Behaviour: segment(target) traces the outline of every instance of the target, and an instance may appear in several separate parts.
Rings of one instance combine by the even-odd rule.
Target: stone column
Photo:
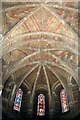
[[[55,114],[55,101],[56,93],[54,91],[52,94],[52,98],[53,110],[53,114]]]
[[[67,79],[68,87],[66,91],[67,91],[67,92],[69,104],[70,110],[71,115],[70,113],[70,115],[73,117],[75,113],[74,108],[75,110],[74,105],[74,101],[72,88],[72,83],[71,82],[72,76],[69,76],[68,81]]]
[[[7,108],[8,112],[8,113],[9,118],[12,113],[12,109],[14,109],[12,107],[14,103],[14,98],[15,94],[16,86],[15,82],[11,82],[10,86],[11,84],[11,88],[10,91],[11,89],[10,94],[8,100]]]
[[[32,119],[33,111],[33,98],[31,101],[31,92],[30,91],[26,94],[28,94],[28,104],[27,102],[28,109],[28,113],[29,119]]]
[[[53,107],[52,100],[52,96],[50,100],[49,98],[49,119],[53,119]],[[48,95],[49,97],[49,92]]]

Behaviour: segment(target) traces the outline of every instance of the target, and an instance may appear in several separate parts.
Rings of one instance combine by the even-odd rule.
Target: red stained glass
[[[41,93],[38,97],[38,101],[37,110],[37,115],[40,116],[44,116],[45,114],[45,96],[42,94]]]

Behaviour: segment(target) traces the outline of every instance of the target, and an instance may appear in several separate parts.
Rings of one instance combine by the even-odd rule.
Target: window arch
[[[14,105],[13,109],[17,111],[20,111],[22,99],[23,91],[19,88],[16,94]]]
[[[40,116],[44,116],[45,114],[45,96],[43,94],[39,94],[41,95],[38,95],[38,99],[37,108],[37,115]]]
[[[60,93],[61,103],[62,109],[62,113],[70,111],[69,110],[69,105],[68,101],[67,94],[65,90],[66,89],[62,89]]]

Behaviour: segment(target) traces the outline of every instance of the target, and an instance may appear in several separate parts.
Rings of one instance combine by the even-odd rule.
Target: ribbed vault
[[[2,52],[1,57],[4,61],[3,66],[3,87],[5,90],[4,86],[7,82],[16,84],[15,91],[21,86],[25,86],[28,90],[26,90],[30,92],[31,96],[30,100],[34,100],[35,91],[40,88],[40,89],[46,87],[44,88],[48,91],[49,97],[50,110],[51,109],[53,108],[51,106],[52,102],[52,95],[55,93],[56,96],[58,92],[60,92],[61,88],[65,88],[68,94],[69,90],[68,88],[70,84],[72,87],[73,85],[76,93],[73,97],[74,98],[70,98],[71,102],[78,104],[80,100],[74,100],[76,95],[77,93],[78,95],[80,84],[79,86],[78,69],[79,64],[78,59],[79,58],[80,60],[80,53],[78,50],[80,47],[78,44],[78,10],[75,4],[71,6],[70,6],[66,3],[60,3],[62,4],[54,3],[33,3],[23,4],[25,3],[13,4],[14,3],[9,4],[3,3],[3,8],[1,12],[2,14],[3,22],[2,20],[3,30],[3,34],[4,34],[0,43],[0,45],[2,48]],[[72,81],[73,79],[75,82],[74,86]],[[6,86],[6,90],[9,89]],[[8,101],[12,99],[8,98]]]

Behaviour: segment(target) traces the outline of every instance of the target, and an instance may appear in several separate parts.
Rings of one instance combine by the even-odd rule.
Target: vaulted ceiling
[[[37,87],[44,87],[48,90],[50,97],[52,92],[56,89],[61,86],[67,90],[68,84],[72,82],[72,79],[76,83],[78,87],[80,87],[79,83],[78,74],[78,69],[80,62],[80,54],[78,50],[80,47],[78,44],[78,4],[75,2],[67,2],[41,3],[11,3],[7,2],[9,3],[3,3],[1,14],[2,14],[2,20],[1,24],[3,29],[3,36],[1,41],[0,42],[0,46],[2,46],[3,71],[3,85],[9,79],[11,75],[15,75],[14,80],[16,83],[18,87],[22,84],[23,84],[28,87],[33,95]]]

